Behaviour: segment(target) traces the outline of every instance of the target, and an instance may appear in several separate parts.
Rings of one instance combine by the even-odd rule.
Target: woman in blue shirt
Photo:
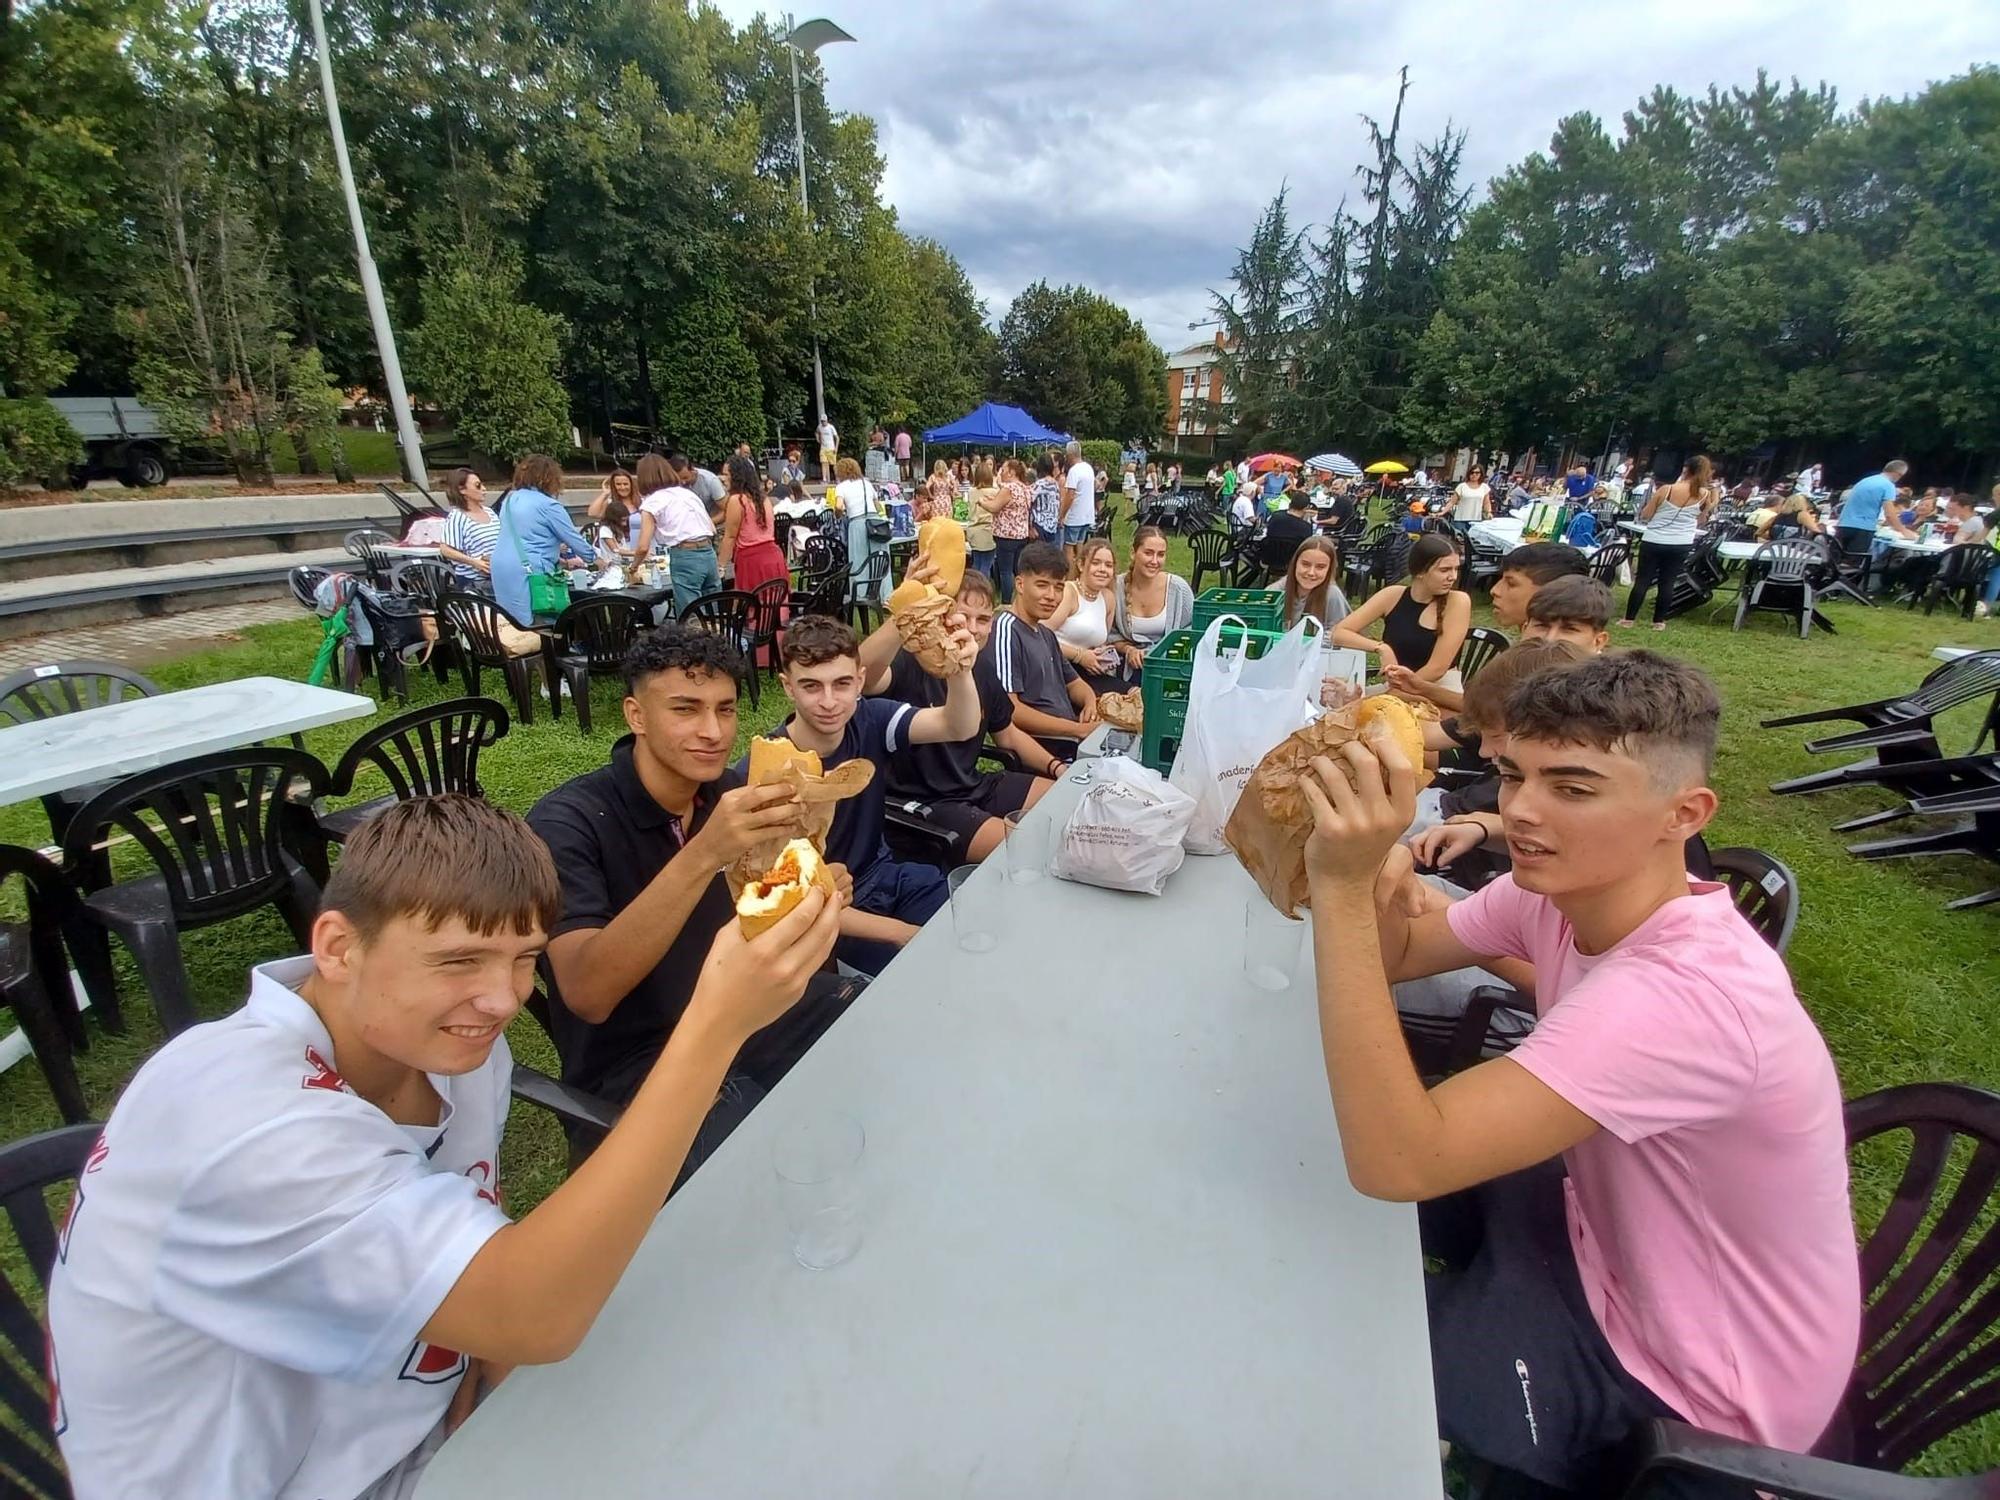
[[[502,505],[500,533],[492,554],[491,577],[495,601],[516,623],[525,626],[532,622],[528,574],[553,572],[564,545],[582,558],[596,558],[596,551],[577,529],[559,498],[564,485],[559,465],[551,457],[536,454],[523,457],[514,468],[511,491]]]

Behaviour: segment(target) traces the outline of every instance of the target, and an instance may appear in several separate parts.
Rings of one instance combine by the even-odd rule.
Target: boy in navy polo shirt
[[[846,866],[855,882],[851,904],[842,914],[838,957],[855,968],[876,974],[948,899],[944,876],[931,865],[896,862],[889,853],[884,834],[884,813],[891,757],[908,744],[949,744],[969,739],[982,730],[981,703],[972,670],[977,645],[962,627],[951,634],[965,667],[949,679],[943,705],[925,708],[886,698],[863,698],[865,682],[856,636],[846,624],[823,616],[806,616],[787,628],[782,648],[782,683],[795,711],[779,732],[801,748],[817,752],[826,771],[856,757],[872,761],[876,772],[863,793],[838,803],[824,851],[828,859]]]

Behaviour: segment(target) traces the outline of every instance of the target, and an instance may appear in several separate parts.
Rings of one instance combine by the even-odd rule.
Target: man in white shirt
[[[1256,520],[1256,509],[1249,490],[1239,488],[1232,503],[1230,511],[1232,523],[1239,528],[1254,527]]]
[[[113,1111],[79,1181],[48,1293],[53,1421],[76,1495],[401,1500],[440,1441],[511,1365],[562,1360],[581,1342],[654,1218],[739,1046],[789,1008],[833,949],[841,901],[818,892],[753,942],[730,921],[714,942],[684,1017],[618,1125],[563,1186],[519,1222],[501,1212],[497,1172],[512,1066],[503,1032],[524,1001],[560,898],[550,855],[520,819],[477,798],[454,795],[401,801],[373,818],[350,840],[325,892],[309,955],[256,969],[244,1009],[175,1037],[142,1067]]]
[[[823,484],[830,485],[834,482],[834,470],[838,457],[838,446],[839,436],[837,430],[829,417],[823,415],[817,428]]]
[[[1061,516],[1064,546],[1073,576],[1078,570],[1080,549],[1088,537],[1095,518],[1096,473],[1091,464],[1082,458],[1080,442],[1070,441],[1065,450],[1067,470],[1063,483]]]

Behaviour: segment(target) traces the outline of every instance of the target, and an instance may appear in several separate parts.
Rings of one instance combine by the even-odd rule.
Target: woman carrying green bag
[[[597,551],[576,528],[559,498],[563,489],[562,471],[553,458],[533,453],[520,459],[514,470],[511,490],[502,504],[500,533],[492,555],[491,575],[494,598],[499,607],[520,626],[531,625],[537,613],[537,593],[544,613],[557,613],[567,598],[567,586],[557,562],[564,545],[581,558],[598,558]]]

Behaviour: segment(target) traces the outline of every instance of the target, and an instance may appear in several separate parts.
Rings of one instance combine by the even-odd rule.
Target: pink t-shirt
[[[1507,876],[1449,910],[1451,931],[1477,954],[1528,960],[1535,966],[1539,1024],[1509,1057],[1603,1129],[1565,1153],[1568,1229],[1588,1303],[1624,1368],[1699,1427],[1793,1451],[1805,1451],[1822,1433],[1852,1372],[1860,1329],[1860,1282],[1838,1079],[1823,1040],[1800,1004],[1782,961],[1735,910],[1725,886],[1691,882],[1689,897],[1671,900],[1617,946],[1595,957],[1578,951],[1570,924],[1549,898],[1521,891]]]

